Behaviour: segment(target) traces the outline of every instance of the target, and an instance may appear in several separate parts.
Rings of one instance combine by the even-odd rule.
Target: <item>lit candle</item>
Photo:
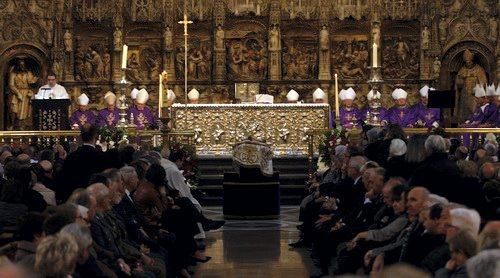
[[[128,68],[127,67],[127,60],[128,46],[124,44],[123,46],[122,53],[122,64],[121,68],[124,69]]]
[[[338,85],[338,76],[339,75],[335,74],[335,115],[336,119],[339,119],[340,114],[339,111],[339,102]]]
[[[376,68],[377,66],[378,68],[378,53],[377,49],[378,47],[376,43],[373,44],[372,62],[372,67]]]
[[[159,95],[158,114],[158,118],[161,118],[161,110],[163,103],[162,97],[163,93],[162,74],[160,74],[159,77]]]

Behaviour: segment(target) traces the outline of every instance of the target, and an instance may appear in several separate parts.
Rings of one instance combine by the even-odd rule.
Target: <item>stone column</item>
[[[281,80],[282,73],[281,62],[281,48],[282,50],[281,41],[280,23],[281,17],[280,2],[276,0],[272,0],[270,4],[269,21],[271,26],[268,32],[268,75],[270,81],[277,81]]]

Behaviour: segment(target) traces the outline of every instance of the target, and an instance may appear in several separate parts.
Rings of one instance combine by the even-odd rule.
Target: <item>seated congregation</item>
[[[290,244],[293,248],[308,248],[315,267],[312,277],[349,274],[374,277],[400,277],[414,273],[418,277],[500,277],[500,180],[498,168],[498,143],[493,133],[487,136],[484,144],[473,150],[461,145],[460,141],[445,134],[415,135],[408,138],[399,125],[390,125],[385,128],[364,128],[365,140],[358,145],[348,140],[334,140],[329,155],[325,153],[321,158],[329,166],[320,168],[309,181],[300,208],[300,241]]]
[[[7,277],[190,277],[193,273],[191,266],[209,261],[211,257],[205,255],[205,231],[219,229],[225,222],[207,219],[203,214],[201,206],[192,194],[185,176],[193,173],[181,171],[188,155],[182,148],[170,150],[165,147],[161,152],[137,150],[131,144],[103,152],[96,146],[97,130],[93,125],[83,125],[81,135],[82,145],[58,145],[40,150],[31,145],[18,148],[3,145],[0,151],[0,235],[0,267]]]

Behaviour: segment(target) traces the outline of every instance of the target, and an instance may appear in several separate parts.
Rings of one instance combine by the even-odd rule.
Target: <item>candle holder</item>
[[[126,118],[129,106],[126,99],[127,89],[128,88],[130,84],[126,79],[126,69],[122,69],[122,78],[119,83],[117,83],[118,86],[121,93],[121,95],[119,98],[119,104],[118,108],[120,111],[119,116],[120,114],[120,119],[117,124],[117,128],[122,128],[124,129],[128,127],[128,122]]]
[[[376,66],[378,67],[368,67],[370,70],[370,78],[368,81],[368,83],[383,83],[384,81],[383,82],[381,71],[382,67]]]
[[[365,123],[374,126],[382,126],[380,115],[380,110],[381,106],[380,99],[375,99],[373,102],[369,103],[369,108],[367,112]],[[369,85],[371,90],[375,93],[380,91],[384,82],[382,78],[381,71],[382,67],[369,67],[370,71],[370,78],[367,82]]]

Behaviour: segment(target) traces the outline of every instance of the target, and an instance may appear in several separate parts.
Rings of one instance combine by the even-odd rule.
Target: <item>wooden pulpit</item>
[[[68,130],[70,129],[69,116],[69,107],[72,102],[68,99],[33,99],[32,102],[32,108],[33,130]]]

